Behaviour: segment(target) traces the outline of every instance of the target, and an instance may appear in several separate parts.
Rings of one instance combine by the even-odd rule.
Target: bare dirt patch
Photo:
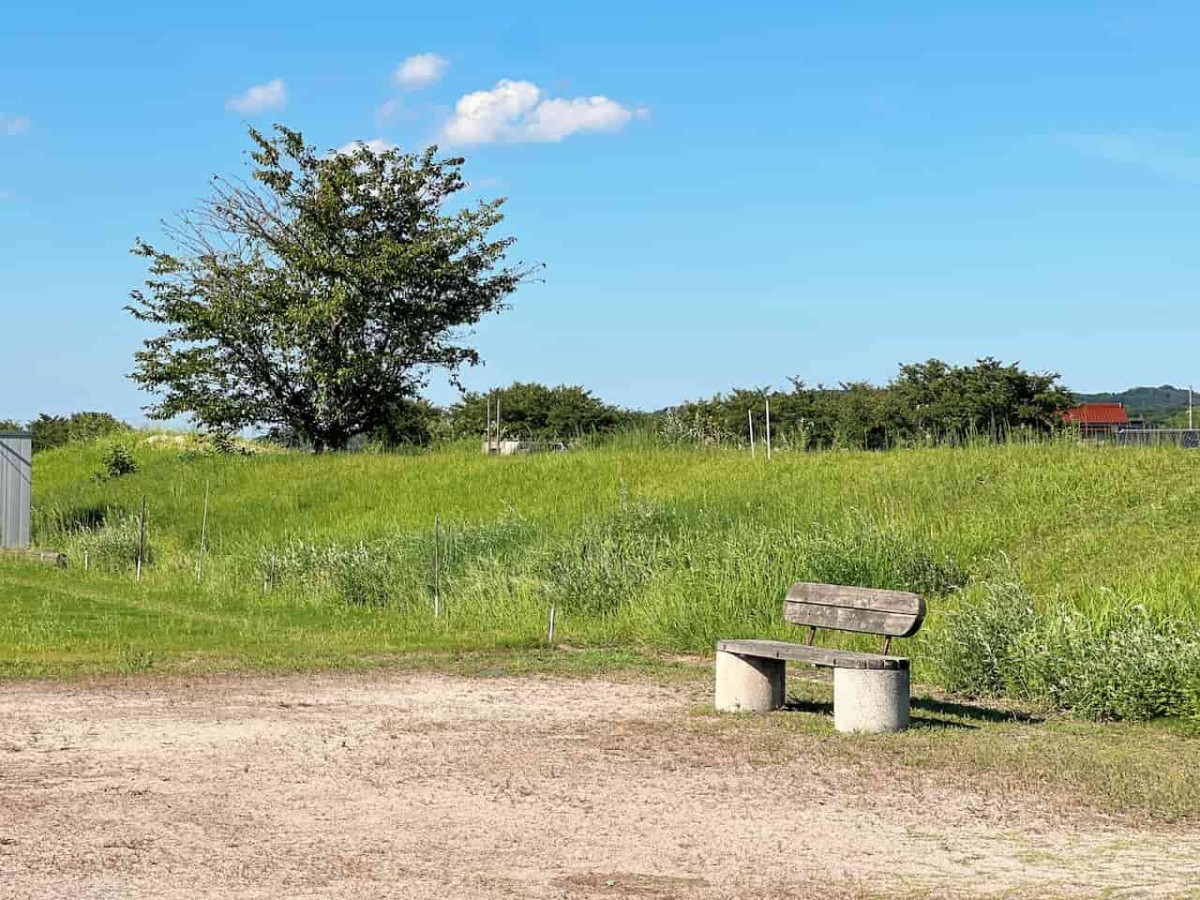
[[[1034,797],[981,792],[897,767],[865,769],[838,751],[839,739],[791,731],[775,755],[741,730],[696,727],[693,707],[707,698],[698,686],[543,677],[466,678],[448,675],[376,674],[121,680],[67,684],[16,683],[0,686],[0,897],[652,898],[947,896],[1175,896],[1200,884],[1200,835],[1185,827],[1147,828],[1042,804]]]

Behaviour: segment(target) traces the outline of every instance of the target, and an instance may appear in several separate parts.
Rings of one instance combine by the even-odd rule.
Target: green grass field
[[[556,642],[616,653],[708,653],[717,637],[789,635],[778,611],[786,585],[800,579],[919,590],[932,610],[922,634],[906,643],[919,680],[970,695],[1002,694],[1091,717],[1200,717],[1200,455],[1174,449],[1098,448],[1062,444],[777,455],[771,463],[738,451],[673,450],[619,443],[606,449],[516,458],[486,458],[475,447],[420,455],[222,456],[138,445],[136,474],[98,481],[103,446],[71,447],[42,454],[34,461],[36,542],[69,554],[66,572],[14,561],[0,562],[0,675],[245,667],[297,668],[370,664],[416,650],[527,648],[544,643],[549,609],[557,610]],[[134,579],[138,506],[147,497],[151,556],[140,583]],[[211,496],[203,580],[196,580],[206,486]]]

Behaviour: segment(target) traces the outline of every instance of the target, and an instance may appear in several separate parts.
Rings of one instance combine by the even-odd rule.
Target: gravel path
[[[1200,884],[1200,836],[1181,829],[1142,831],[1086,817],[1039,810],[1036,800],[977,796],[894,771],[865,776],[836,753],[836,742],[797,734],[788,740],[811,741],[813,749],[773,764],[733,733],[682,727],[705,697],[696,690],[653,683],[544,678],[487,678],[377,673],[273,677],[149,678],[66,684],[0,683],[0,897],[105,898],[682,898],[767,898],[991,895],[1010,890],[1033,896],[1174,896]]]

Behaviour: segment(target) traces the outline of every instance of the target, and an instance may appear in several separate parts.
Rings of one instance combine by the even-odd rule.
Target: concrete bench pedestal
[[[784,704],[785,690],[786,662],[781,659],[741,656],[729,652],[717,651],[715,663],[715,706],[718,711],[732,712],[743,711],[763,712],[781,708]]]
[[[908,727],[910,704],[910,670],[906,668],[896,670],[878,669],[835,668],[833,673],[834,689],[834,720],[836,731],[843,732],[872,733],[901,731]]]

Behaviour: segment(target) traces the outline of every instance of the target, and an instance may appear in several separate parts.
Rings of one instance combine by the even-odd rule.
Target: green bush
[[[543,440],[569,440],[592,434],[610,434],[622,426],[640,420],[638,415],[628,413],[595,397],[584,387],[563,385],[551,387],[535,383],[514,383],[506,387],[483,393],[467,393],[462,400],[448,409],[446,415],[449,431],[455,437],[481,437],[486,430],[489,415],[494,416],[497,402],[500,406],[500,416],[504,437]]]
[[[623,606],[638,600],[656,573],[678,564],[677,549],[680,524],[675,512],[647,503],[623,507],[617,514],[585,526],[581,534],[549,546],[537,562],[535,576],[541,580],[550,601],[566,614],[593,617],[610,617]]]
[[[382,607],[403,596],[424,593],[419,578],[412,578],[414,565],[407,565],[403,546],[361,543],[345,546],[336,544],[320,545],[296,541],[283,548],[262,551],[257,560],[258,575],[267,589],[277,586],[299,590],[306,596],[320,595],[322,588],[348,604]],[[410,575],[405,586],[405,575]]]
[[[1013,647],[1014,660],[1009,686],[1013,694],[1094,719],[1149,719],[1165,716],[1200,717],[1200,637],[1175,623],[1152,616],[1142,607],[1132,607],[1111,612],[1100,621],[1093,621],[1077,611],[1060,611],[1040,617],[1034,628],[1023,633]]]
[[[83,443],[114,434],[131,431],[130,426],[107,413],[97,412],[77,412],[68,417],[43,414],[29,424],[28,429],[32,434],[34,454],[49,450],[71,443]]]
[[[1110,606],[1102,616],[1092,618],[1079,611],[1064,608],[1036,611],[1032,598],[1018,582],[984,583],[964,596],[961,605],[924,636],[922,659],[931,669],[934,681],[949,691],[973,697],[1012,696],[1046,708],[1068,710],[1086,718],[1142,720],[1166,716],[1200,718],[1200,636],[1177,621],[1154,615],[1141,606]]]
[[[330,574],[333,586],[342,600],[348,604],[381,607],[389,605],[398,595],[398,580],[387,556],[376,552],[363,543],[331,557]]]
[[[956,608],[941,618],[941,628],[928,628],[922,633],[921,660],[935,675],[935,681],[949,691],[973,697],[992,697],[1004,694],[1016,671],[1016,646],[1036,625],[1032,599],[1017,580],[1005,580],[977,585],[963,593]]]
[[[35,504],[32,509],[32,524],[35,541],[42,545],[54,545],[69,539],[77,532],[94,530],[101,527],[116,514],[124,513],[123,509],[114,510],[110,505],[98,502],[92,502],[61,507],[55,504],[47,506]]]
[[[101,458],[102,470],[98,475],[103,478],[116,478],[135,473],[139,468],[131,448],[123,442],[115,442],[105,449]]]
[[[94,527],[79,527],[66,534],[64,543],[67,554],[74,564],[80,565],[86,560],[90,568],[111,572],[125,571],[137,565],[140,534],[140,524],[137,516],[111,510],[104,518],[102,523]],[[153,563],[155,554],[148,535],[142,565],[147,566]]]

